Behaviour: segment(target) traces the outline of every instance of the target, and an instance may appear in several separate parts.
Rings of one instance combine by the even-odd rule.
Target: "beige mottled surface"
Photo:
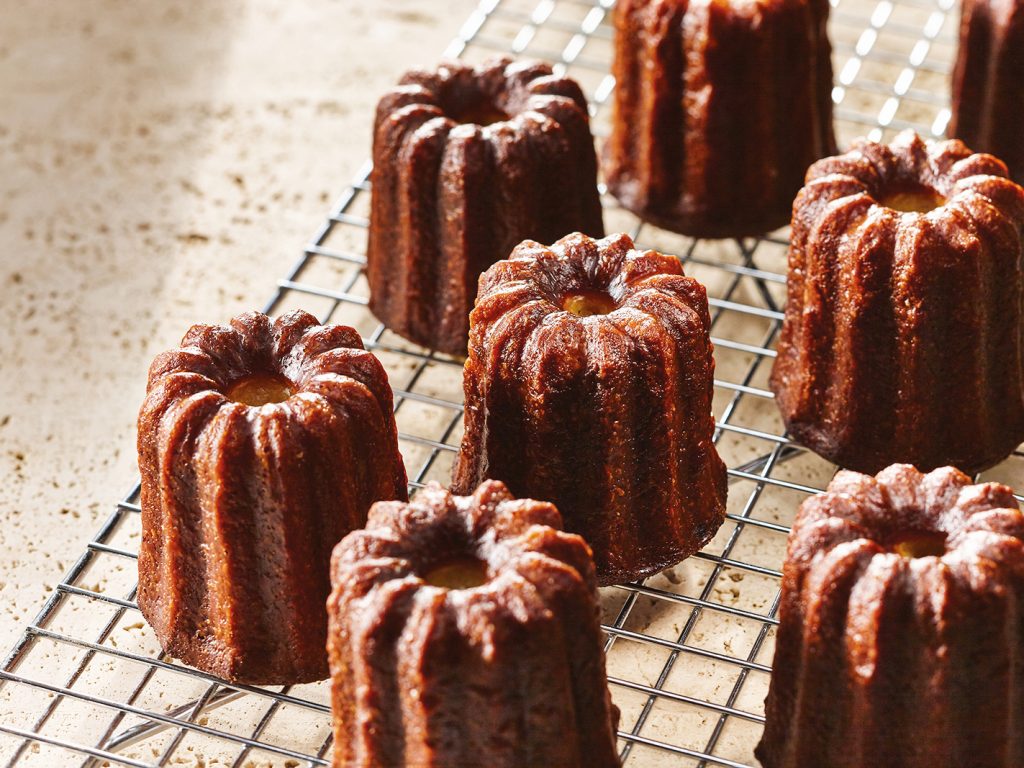
[[[405,67],[434,62],[476,0],[304,0],[195,0],[191,2],[116,2],[112,0],[0,0],[0,324],[0,625],[0,646],[4,653],[122,493],[135,481],[134,421],[149,361],[155,353],[174,344],[193,321],[224,321],[237,311],[259,307],[367,154],[373,104]]]
[[[477,0],[195,1],[187,3],[0,0],[0,310],[9,332],[0,339],[0,571],[0,652],[6,649],[134,477],[133,423],[148,361],[196,320],[225,321],[233,312],[259,306],[367,155],[373,103],[404,67],[434,60]],[[623,713],[622,728],[668,744],[750,764],[775,636],[761,620],[773,607],[787,526],[806,491],[825,486],[835,467],[808,453],[774,465],[767,483],[736,476],[730,487],[730,519],[704,553],[732,558],[718,565],[696,556],[650,581],[639,595],[614,586],[602,592],[605,622],[622,621],[607,658],[613,694]],[[263,693],[249,693],[220,706],[178,710],[219,688],[173,664],[158,669],[149,662],[160,650],[136,611],[115,609],[134,584],[134,562],[126,556],[97,554],[45,626],[66,640],[37,636],[16,670],[33,683],[0,686],[0,727],[35,728],[38,716],[51,711],[43,736],[89,745],[151,719],[49,694],[41,685],[70,686],[72,693],[132,702],[144,712],[177,714],[190,728],[152,730],[137,744],[113,747],[125,757],[174,765],[294,766],[307,764],[268,750],[266,744],[316,754],[329,730],[325,685],[298,686],[289,693],[309,704],[277,706]],[[947,68],[955,47],[952,0],[832,0],[840,141],[863,133],[886,138],[905,123],[943,131]],[[717,301],[715,335],[736,343],[717,348],[715,416],[730,425],[717,447],[734,468],[771,453],[783,425],[765,390],[770,363],[742,346],[770,343],[770,306],[782,305],[783,284],[742,279],[721,266],[747,263],[736,242],[699,242],[644,227],[642,244],[693,258],[687,267]],[[607,93],[604,65],[610,54],[611,32],[601,10],[575,0],[507,0],[483,31],[492,44],[562,61],[590,93]],[[397,416],[409,473],[445,481],[452,457],[435,446],[456,444],[460,431],[446,402],[460,400],[459,366],[418,362],[385,349],[378,351],[395,385],[427,398],[401,402]],[[0,734],[0,765],[20,751],[20,766],[81,765],[80,753]],[[342,261],[317,256],[297,279],[330,291],[352,279],[352,294],[365,297],[366,284]],[[626,766],[696,766],[698,761],[637,743]],[[130,552],[138,546],[138,515],[127,513],[107,543]],[[757,245],[756,267],[784,271],[786,245],[780,240]],[[358,303],[344,303],[331,318],[370,332],[378,325]],[[327,241],[329,248],[359,249],[364,233],[356,226],[338,226]],[[985,475],[1021,486],[1024,461],[1015,458]],[[609,208],[607,230],[634,230],[635,218]],[[910,90],[897,100],[893,85],[920,56]],[[759,307],[761,315],[723,309],[722,300]],[[720,722],[717,705],[753,714]],[[239,746],[260,728],[263,750]],[[660,686],[666,694],[650,700],[636,685]],[[76,643],[98,642],[102,651],[91,657]],[[291,290],[280,308],[295,306],[304,294]],[[366,215],[367,194],[359,195],[352,213]],[[594,121],[599,134],[607,131],[607,109]],[[479,45],[468,52],[475,60],[490,53]],[[404,343],[385,332],[384,347]],[[581,48],[579,30],[594,31]],[[684,633],[683,653],[672,651]]]

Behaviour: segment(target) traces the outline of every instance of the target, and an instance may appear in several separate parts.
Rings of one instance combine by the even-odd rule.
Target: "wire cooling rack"
[[[729,466],[730,492],[727,522],[706,550],[644,584],[603,589],[609,677],[614,699],[623,711],[619,747],[627,766],[751,766],[763,723],[762,706],[773,654],[779,579],[787,528],[800,501],[827,485],[835,467],[788,443],[766,384],[782,315],[787,232],[757,240],[697,241],[643,225],[606,196],[606,229],[629,232],[641,245],[680,255],[688,272],[708,286],[717,362],[714,403],[717,447]],[[228,684],[164,657],[134,603],[139,520],[136,490],[120,502],[3,662],[0,680],[0,764],[11,766],[99,765],[320,766],[330,760],[330,717],[326,684],[263,688]],[[368,292],[363,271],[369,196],[368,166],[344,194],[277,288],[264,310],[275,314],[301,306],[327,321],[355,326],[390,372],[402,448],[414,489],[431,479],[446,483],[462,427],[461,362],[412,346],[380,325],[366,308]],[[955,51],[953,0],[832,0],[836,118],[841,145],[859,134],[882,140],[905,127],[941,137],[948,121],[948,70]],[[612,0],[483,0],[445,53],[479,60],[500,53],[547,59],[578,80],[588,94],[598,143],[608,132]],[[1024,467],[1017,453],[986,476],[1013,483]]]

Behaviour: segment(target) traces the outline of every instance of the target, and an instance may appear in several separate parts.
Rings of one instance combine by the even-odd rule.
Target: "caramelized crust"
[[[596,181],[596,162],[585,97],[572,79],[553,75],[550,65],[500,58],[476,68],[457,62],[447,62],[434,71],[412,71],[378,104],[374,135],[371,215],[367,259],[371,309],[391,330],[423,346],[456,355],[466,354],[468,323],[480,273],[527,237],[549,242],[577,229],[599,237],[604,233]]]
[[[911,462],[924,470],[950,464],[972,473],[1003,460],[1024,438],[1024,385],[1022,381],[1021,269],[1024,190],[1007,179],[1005,166],[991,155],[975,154],[959,141],[928,143],[906,131],[889,146],[860,140],[849,153],[817,162],[807,173],[807,184],[794,201],[786,312],[771,384],[788,429],[794,438],[840,466],[872,473],[895,461]],[[879,202],[903,188],[935,192],[945,203],[927,213],[901,213]]]
[[[138,604],[166,652],[199,669],[233,681],[260,684],[293,684],[327,677],[325,601],[329,591],[329,558],[334,543],[362,524],[373,501],[406,498],[406,475],[398,450],[391,391],[384,370],[350,327],[319,325],[313,316],[297,310],[274,321],[257,312],[234,317],[229,327],[196,324],[186,333],[180,348],[158,355],[150,368],[147,396],[139,415],[138,447],[141,475],[142,541],[140,550]],[[285,380],[293,393],[284,401],[254,407],[228,399],[233,385],[255,375]]]
[[[608,768],[619,765],[615,732],[619,715],[607,688],[594,566],[585,541],[559,530],[561,518],[552,504],[514,499],[500,482],[486,482],[469,497],[456,497],[432,483],[409,503],[378,503],[372,508],[366,530],[350,533],[335,549],[332,565],[333,590],[328,605],[335,766],[339,768],[488,766],[495,768]],[[464,590],[431,585],[424,576],[440,563],[465,557],[481,560],[487,571],[484,583]]]
[[[831,49],[826,32],[828,0],[620,0],[616,6],[613,72],[616,80],[611,138],[606,148],[605,169],[609,189],[625,207],[658,226],[699,237],[729,237],[761,234],[784,225],[808,165],[835,150],[832,122],[832,86]]]
[[[804,501],[791,532],[783,575],[780,616],[764,737],[756,752],[764,768],[874,768],[879,765],[906,768],[1015,768],[1024,764],[1024,733],[1019,726],[1024,704],[1024,669],[1019,658],[1024,644],[1024,519],[1009,488],[993,483],[972,486],[969,478],[949,466],[924,475],[908,465],[893,465],[875,477],[844,471],[837,474],[826,493]],[[893,544],[908,533],[930,534],[943,543],[937,555],[906,558]]]
[[[515,494],[554,501],[569,530],[583,535],[593,549],[600,583],[609,584],[642,578],[683,560],[710,540],[724,519],[726,472],[712,442],[714,423],[711,411],[714,363],[709,335],[710,320],[705,289],[694,279],[684,276],[678,259],[651,251],[636,251],[628,235],[617,235],[599,241],[574,233],[549,248],[528,240],[515,249],[510,259],[495,264],[481,277],[479,298],[471,316],[470,353],[464,369],[465,430],[452,485],[457,492],[469,491],[485,478],[501,479]],[[582,316],[562,308],[574,297],[590,292],[608,298],[608,312]]]
[[[1017,183],[1024,182],[1024,3],[1020,0],[963,0],[958,55],[953,75],[953,107],[949,135],[959,138],[978,151],[990,152],[1003,159]]]

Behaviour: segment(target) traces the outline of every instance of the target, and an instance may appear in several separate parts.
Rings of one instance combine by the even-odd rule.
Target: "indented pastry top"
[[[363,346],[359,333],[347,326],[321,325],[314,316],[297,309],[274,320],[259,312],[244,313],[232,319],[229,326],[196,324],[186,333],[179,348],[159,354],[150,366],[144,413],[167,409],[174,403],[187,401],[192,412],[204,402],[215,411],[226,408],[251,410],[253,418],[315,410],[325,404],[345,402],[351,389],[370,393],[385,407],[392,398],[383,367]]]
[[[847,153],[818,161],[808,169],[805,188],[801,192],[794,209],[797,216],[807,211],[807,225],[825,204],[856,205],[864,209],[863,216],[874,216],[895,223],[905,212],[926,216],[933,225],[952,225],[963,215],[983,224],[1000,225],[1008,214],[1017,218],[1024,217],[1024,190],[1007,178],[1007,167],[993,155],[973,152],[960,140],[930,142],[909,130],[900,133],[890,145],[859,139]]]
[[[516,62],[509,57],[498,57],[475,67],[458,61],[446,61],[434,70],[414,70],[405,74],[398,85],[381,99],[377,108],[377,120],[390,119],[401,122],[414,118],[438,118],[446,122],[448,129],[468,133],[480,131],[489,136],[534,126],[540,127],[546,119],[559,119],[562,110],[568,109],[587,119],[587,103],[579,85],[570,78],[554,75],[551,65],[537,61]]]
[[[874,476],[840,470],[826,492],[803,503],[791,536],[788,557],[795,563],[832,559],[840,548],[870,548],[880,557],[918,559],[925,557],[940,559],[945,567],[986,560],[996,562],[1010,556],[1024,568],[1024,517],[1010,488],[998,483],[972,484],[971,478],[952,467],[944,467],[925,474],[906,464],[896,464]]]
[[[349,534],[335,549],[332,564],[334,590],[351,598],[364,595],[371,601],[376,593],[397,588],[422,590],[422,601],[442,600],[448,608],[464,614],[467,621],[477,620],[483,633],[495,611],[526,621],[541,617],[549,611],[548,599],[571,583],[578,589],[596,593],[596,577],[589,547],[580,536],[561,531],[562,519],[552,503],[514,498],[500,481],[485,481],[469,496],[457,496],[433,482],[419,492],[411,502],[380,502],[372,506],[366,528]]]
[[[684,275],[679,259],[650,250],[637,250],[628,235],[616,234],[598,241],[576,232],[549,247],[527,240],[516,248],[508,259],[494,265],[481,277],[478,301],[470,317],[471,328],[486,324],[490,333],[505,333],[529,328],[544,336],[548,345],[560,341],[569,346],[583,333],[602,339],[602,334],[642,338],[655,324],[679,339],[703,329],[709,321],[705,288],[695,279]],[[503,315],[508,321],[496,324],[492,321]]]

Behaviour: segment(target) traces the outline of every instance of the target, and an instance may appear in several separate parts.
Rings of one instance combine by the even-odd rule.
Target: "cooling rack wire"
[[[801,500],[827,485],[835,467],[789,443],[766,385],[782,316],[787,231],[743,241],[696,241],[642,224],[605,195],[606,230],[629,232],[641,245],[680,255],[687,271],[708,286],[717,363],[714,405],[717,447],[729,466],[730,494],[726,524],[703,552],[643,584],[607,588],[602,595],[609,677],[614,699],[622,710],[619,744],[625,766],[753,766],[772,657],[781,562],[789,523]],[[136,489],[122,499],[21,636],[0,669],[0,765],[21,766],[288,766],[326,766],[331,747],[327,684],[266,688],[230,685],[164,657],[134,604],[139,519]],[[369,192],[369,166],[362,169],[274,291],[264,310],[275,314],[301,307],[328,321],[355,326],[387,368],[395,393],[395,413],[413,490],[431,479],[446,483],[462,427],[461,364],[413,346],[383,328],[366,308],[368,291],[363,271]],[[837,130],[841,146],[860,134],[879,140],[907,127],[941,137],[948,121],[948,73],[955,51],[956,11],[952,0],[831,0]],[[477,61],[499,53],[549,60],[580,82],[587,94],[599,144],[608,131],[613,0],[483,0],[444,53]],[[1024,469],[1023,454],[1018,453],[984,476],[1013,484]]]

